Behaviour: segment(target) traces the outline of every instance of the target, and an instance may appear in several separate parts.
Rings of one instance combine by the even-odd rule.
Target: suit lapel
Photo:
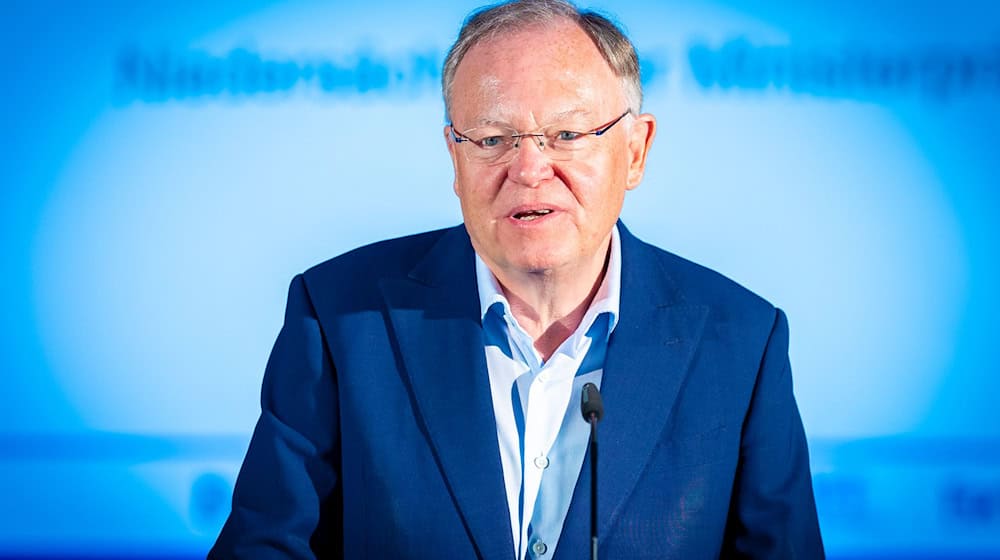
[[[598,492],[599,538],[608,534],[648,463],[672,412],[674,403],[687,374],[691,358],[700,338],[707,314],[706,306],[687,304],[679,294],[654,249],[638,240],[619,222],[622,244],[623,266],[619,323],[610,339],[601,388],[606,415],[599,425]],[[589,456],[579,479],[564,529],[561,542],[578,544],[575,534],[589,535]],[[568,553],[578,547],[570,546],[560,552]]]
[[[474,254],[465,229],[460,226],[445,233],[407,279],[386,280],[381,285],[406,375],[409,379],[417,410],[454,499],[481,557],[485,559],[509,559],[514,551],[496,432],[496,427],[482,340],[479,302],[475,279]]]

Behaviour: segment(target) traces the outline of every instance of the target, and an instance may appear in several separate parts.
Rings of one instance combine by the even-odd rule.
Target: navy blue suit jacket
[[[284,323],[264,374],[260,417],[234,491],[233,510],[209,556],[220,558],[409,558],[509,560],[514,554],[483,345],[472,246],[462,226],[369,245],[318,265],[292,280]],[[620,224],[623,263],[620,320],[609,342],[602,387],[606,414],[598,429],[600,442],[598,505],[600,551],[602,558],[823,558],[812,490],[805,437],[792,390],[786,318],[780,310],[718,274],[637,240]],[[554,558],[589,558],[589,463],[584,463]]]

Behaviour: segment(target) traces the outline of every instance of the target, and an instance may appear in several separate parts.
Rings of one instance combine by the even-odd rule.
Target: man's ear
[[[629,163],[626,188],[630,190],[638,186],[643,177],[648,153],[654,139],[656,130],[656,119],[652,114],[644,113],[637,116],[631,124],[629,131],[628,147]]]

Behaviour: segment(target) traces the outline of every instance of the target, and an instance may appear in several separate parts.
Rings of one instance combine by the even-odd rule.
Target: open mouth
[[[538,209],[515,213],[513,216],[516,219],[522,221],[532,221],[536,219],[540,218],[551,213],[553,211],[549,209]]]

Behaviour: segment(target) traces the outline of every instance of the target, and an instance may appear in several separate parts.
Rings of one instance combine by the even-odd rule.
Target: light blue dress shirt
[[[600,388],[608,340],[618,320],[620,298],[621,256],[619,233],[616,225],[613,230],[607,270],[595,297],[575,332],[544,362],[534,347],[532,339],[517,322],[496,278],[482,260],[476,255],[477,284],[481,307],[485,350],[516,558],[545,560],[553,557],[587,449],[589,429],[580,412],[580,396],[583,385],[591,381]]]

